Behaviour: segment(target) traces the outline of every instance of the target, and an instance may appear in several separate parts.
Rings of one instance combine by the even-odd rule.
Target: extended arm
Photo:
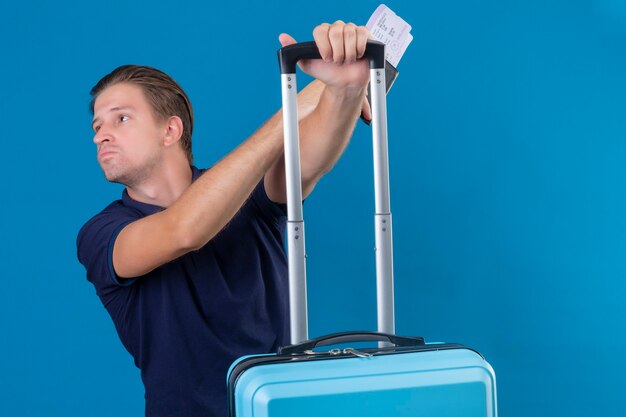
[[[161,212],[145,217],[126,226],[116,238],[112,255],[115,272],[124,279],[141,276],[168,262],[205,245],[225,226],[241,207],[257,184],[265,176],[266,193],[273,201],[284,202],[283,133],[281,112],[280,111],[248,139],[189,186],[174,203]],[[369,74],[367,62],[356,59],[363,55],[368,33],[361,28],[339,22],[332,25],[319,25],[313,33],[320,50],[328,62],[317,61],[302,62],[303,69],[321,81],[313,82],[299,94],[298,102],[301,119],[303,192],[308,195],[322,175],[332,167],[346,147],[361,109]],[[293,42],[292,37],[285,42]]]
[[[113,264],[118,277],[129,278],[141,276],[168,262],[203,246],[215,236],[234,216],[269,169],[283,153],[283,136],[282,113],[278,112],[249,138],[191,184],[173,204],[164,210],[131,223],[122,230],[117,237],[113,249]],[[303,114],[309,113],[319,100],[319,90],[314,85],[303,90],[299,96],[299,106]]]

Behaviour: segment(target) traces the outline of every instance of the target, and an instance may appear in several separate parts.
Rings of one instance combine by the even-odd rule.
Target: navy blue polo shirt
[[[243,355],[272,352],[289,342],[287,263],[283,240],[286,219],[284,207],[269,201],[261,181],[245,204],[223,230],[202,248],[172,261],[141,277],[131,280],[118,280],[112,265],[112,248],[118,234],[127,224],[164,209],[159,207],[134,201],[125,190],[121,200],[115,201],[87,222],[79,232],[77,240],[78,258],[87,270],[87,279],[94,284],[97,294],[113,320],[119,337],[140,370],[145,389],[146,416],[226,416],[226,374],[231,362]],[[193,167],[194,181],[202,172]]]

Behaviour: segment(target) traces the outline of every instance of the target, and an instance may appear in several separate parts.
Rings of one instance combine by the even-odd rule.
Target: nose
[[[93,142],[97,145],[99,145],[106,141],[111,141],[113,140],[113,136],[106,124],[102,124],[98,130],[95,134],[93,138]]]

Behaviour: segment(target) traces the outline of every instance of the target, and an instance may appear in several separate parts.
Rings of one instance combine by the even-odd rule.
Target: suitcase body
[[[460,345],[427,343],[420,346],[405,348],[380,348],[363,351],[373,355],[362,357],[349,353],[310,353],[286,355],[253,356],[241,359],[232,366],[229,378],[229,417],[281,417],[294,416],[305,417],[334,416],[385,417],[431,416],[444,417],[492,417],[497,415],[495,376],[492,369],[479,353]]]
[[[288,216],[287,241],[289,260],[289,276],[291,345],[283,348],[276,354],[242,357],[232,365],[227,376],[229,417],[332,417],[336,416],[383,417],[415,416],[432,417],[497,417],[495,373],[491,367],[478,352],[459,344],[427,343],[420,337],[400,337],[395,335],[392,246],[388,172],[384,44],[369,40],[365,55],[370,63],[370,74],[374,160],[377,300],[378,332],[349,332],[308,340],[305,255],[296,97],[295,68],[298,59],[320,58],[313,42],[286,46],[279,51],[282,81]],[[353,349],[349,346],[360,346],[362,342],[377,342],[374,347]],[[348,347],[322,350],[323,346],[347,345]]]

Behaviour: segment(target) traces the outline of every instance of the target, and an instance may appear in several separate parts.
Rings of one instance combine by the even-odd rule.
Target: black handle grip
[[[296,64],[303,59],[321,59],[319,51],[315,42],[305,42],[289,45],[278,50],[278,57],[281,74],[290,74],[295,73]],[[379,41],[369,40],[367,42],[364,58],[368,59],[372,69],[377,68],[382,69],[385,65],[385,45]]]
[[[370,341],[389,342],[399,347],[412,347],[424,345],[424,337],[406,337],[393,335],[384,333],[361,331],[345,332],[332,334],[313,339],[297,344],[280,347],[278,351],[279,355],[302,354],[306,351],[314,349],[315,347],[352,342],[365,342]]]

